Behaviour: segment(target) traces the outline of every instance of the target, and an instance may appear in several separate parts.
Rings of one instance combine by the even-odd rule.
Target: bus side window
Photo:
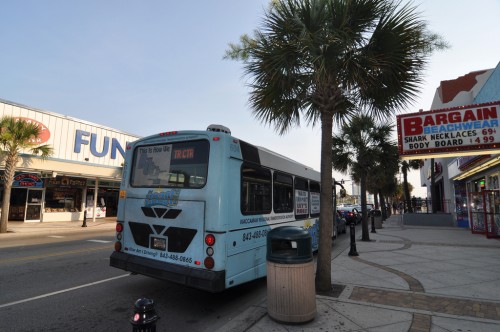
[[[240,199],[241,209],[241,213],[245,215],[258,214],[267,214],[271,212],[272,203],[271,198],[271,186],[272,188],[271,174],[270,170],[256,165],[243,164],[241,171],[241,195]]]
[[[275,213],[280,213],[293,212],[293,180],[292,176],[275,171],[273,175],[273,205]]]
[[[311,218],[318,217],[320,216],[320,183],[315,181],[310,181],[310,214]]]
[[[308,217],[309,213],[309,190],[308,181],[303,178],[295,177],[295,215],[296,219],[303,219]]]

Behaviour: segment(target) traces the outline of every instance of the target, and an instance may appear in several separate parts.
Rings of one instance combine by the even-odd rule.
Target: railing
[[[411,200],[411,208],[406,205],[406,201],[401,203],[402,204],[396,205],[396,210],[393,206],[393,213],[397,214],[400,213],[406,213],[410,212],[417,213],[433,213],[432,204],[432,200],[429,198],[425,199],[421,199],[417,198]],[[444,200],[436,200],[436,209],[435,209],[437,213],[450,213],[454,212],[454,206],[448,198]]]

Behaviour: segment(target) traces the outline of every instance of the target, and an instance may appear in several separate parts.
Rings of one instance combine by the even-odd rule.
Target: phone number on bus
[[[160,257],[176,261],[188,263],[192,263],[193,261],[194,260],[190,257],[180,256],[175,254],[171,254],[165,253],[161,252],[163,253],[160,253]]]
[[[248,241],[254,239],[262,238],[263,237],[267,237],[268,231],[269,230],[260,230],[252,232],[247,232],[243,233],[243,241]]]

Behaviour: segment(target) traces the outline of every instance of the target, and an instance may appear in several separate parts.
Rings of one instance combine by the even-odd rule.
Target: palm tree
[[[375,194],[378,194],[380,201],[380,208],[382,212],[382,216],[384,220],[387,218],[386,203],[386,197],[392,197],[396,191],[397,183],[396,176],[399,170],[399,157],[398,148],[395,142],[393,143],[389,142],[389,145],[385,146],[382,157],[383,163],[376,164],[367,175],[367,190]]]
[[[370,241],[369,234],[366,194],[367,190],[367,177],[371,170],[385,162],[384,157],[389,145],[396,145],[389,140],[392,132],[392,126],[386,125],[377,125],[371,116],[364,115],[359,115],[352,118],[351,122],[342,126],[339,134],[333,136],[332,141],[332,155],[336,157],[332,164],[334,169],[343,173],[350,171],[353,179],[359,180],[360,186],[362,218],[362,241]]]
[[[404,192],[405,204],[409,212],[414,212],[413,209],[411,202],[410,192],[408,182],[408,171],[411,170],[417,170],[419,169],[421,164],[421,160],[417,159],[412,159],[414,160],[402,160],[401,163],[401,170],[403,174],[403,186]]]
[[[247,75],[251,78],[250,104],[256,118],[267,124],[273,124],[279,134],[284,134],[304,118],[311,125],[321,124],[321,167],[320,224],[319,251],[316,278],[316,288],[320,291],[331,290],[331,238],[333,214],[332,179],[332,130],[334,121],[339,124],[358,109],[365,109],[376,116],[390,114],[397,108],[405,107],[416,95],[422,82],[421,75],[429,56],[436,48],[444,45],[438,36],[428,32],[425,23],[411,5],[402,5],[386,0],[273,0],[265,11],[261,29],[257,29],[253,36],[243,35],[238,44],[230,44],[224,58],[242,60]]]
[[[7,231],[11,191],[17,166],[23,152],[28,152],[35,155],[40,154],[43,159],[47,158],[52,152],[52,148],[48,145],[37,145],[35,140],[41,136],[41,129],[35,124],[22,119],[6,116],[0,119],[0,140],[1,152],[5,160],[5,168],[3,176],[4,187],[4,191],[0,221],[0,233],[6,233]]]

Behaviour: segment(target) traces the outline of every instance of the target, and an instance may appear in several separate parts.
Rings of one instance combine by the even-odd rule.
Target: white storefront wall
[[[121,170],[127,143],[136,140],[139,136],[124,133],[114,129],[74,118],[31,108],[0,99],[0,116],[9,116],[34,122],[39,125],[42,130],[38,144],[49,144],[53,149],[53,154],[46,160],[27,154],[23,154],[17,169],[18,172],[34,173],[44,177],[52,177],[60,179],[62,177],[88,179],[94,180],[97,184],[101,181],[114,181],[119,182],[121,178]],[[83,220],[83,205],[78,211],[70,212],[47,213],[42,206],[42,214],[41,221],[72,220]],[[0,159],[0,168],[4,169],[4,161]],[[84,198],[82,204],[86,203]]]

